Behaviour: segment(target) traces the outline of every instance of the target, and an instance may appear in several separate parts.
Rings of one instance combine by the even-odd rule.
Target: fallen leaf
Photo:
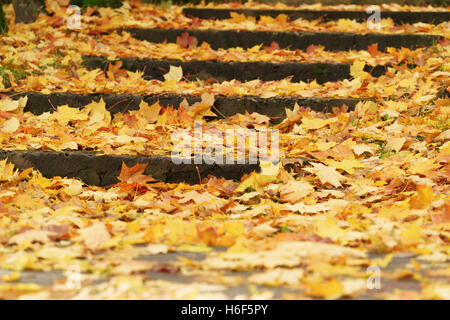
[[[314,168],[304,168],[303,170],[314,174],[318,177],[322,184],[324,184],[328,183],[335,187],[340,187],[342,186],[341,182],[345,181],[346,178],[343,176],[338,172],[334,168],[328,167],[320,163],[312,163],[313,167]]]
[[[122,164],[122,168],[119,176],[118,179],[122,182],[126,184],[144,184],[151,181],[156,181],[149,175],[145,175],[143,174],[147,165],[148,164],[139,164],[139,163],[132,167],[128,168],[124,162]]]
[[[91,226],[80,230],[79,232],[80,236],[79,235],[79,240],[84,242],[89,249],[94,250],[101,249],[111,238],[110,234],[106,228],[104,223],[98,222]]]
[[[350,73],[352,77],[356,78],[360,78],[361,81],[363,81],[368,78],[370,74],[369,73],[364,71],[365,63],[364,61],[359,60],[355,60],[351,67],[350,68]]]
[[[182,67],[180,66],[176,67],[171,65],[168,73],[164,75],[164,79],[167,81],[173,81],[177,82],[181,80],[183,78],[183,74]]]
[[[18,129],[20,125],[20,121],[16,118],[14,117],[10,119],[5,121],[2,126],[1,129],[3,131],[7,133],[12,133],[18,130]]]

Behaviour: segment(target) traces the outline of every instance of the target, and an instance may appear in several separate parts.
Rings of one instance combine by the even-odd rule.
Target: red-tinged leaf
[[[51,224],[53,225],[48,225],[42,228],[42,230],[50,232],[49,237],[52,241],[61,240],[68,240],[70,237],[69,230],[70,224],[58,225]]]
[[[315,51],[320,47],[315,45],[311,45],[307,47],[306,52],[307,54],[311,54],[315,52]]]
[[[450,222],[450,203],[446,203],[444,206],[443,212],[441,213],[435,214],[431,214],[430,216],[433,223],[433,224],[448,223]]]
[[[165,273],[172,274],[180,272],[180,270],[181,270],[179,266],[165,265],[157,265],[151,269],[151,271],[161,273]]]
[[[12,117],[10,113],[8,113],[10,112],[0,111],[0,117],[5,118],[7,120],[11,119]]]
[[[202,26],[202,19],[195,17],[193,18],[192,19],[191,24],[191,28],[197,28],[201,26]]]
[[[445,38],[441,39],[440,38],[439,42],[443,47],[446,46],[450,45],[450,39],[443,39]]]
[[[270,45],[271,46],[264,46],[263,48],[266,52],[270,52],[278,50],[280,50],[279,44],[277,42],[273,41],[272,41]]]
[[[189,48],[191,49],[196,47],[198,43],[197,38],[192,36],[189,36],[188,32],[185,32],[180,35],[182,36],[178,36],[176,42],[178,45],[184,48]]]

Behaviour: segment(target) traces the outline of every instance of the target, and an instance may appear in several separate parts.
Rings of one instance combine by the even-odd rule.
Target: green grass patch
[[[10,74],[13,74],[12,75],[16,81],[20,80],[25,79],[28,74],[25,69],[22,68],[13,64],[13,60],[6,62],[2,62],[0,65],[0,78],[2,79],[4,87],[10,87],[11,85],[10,78]]]
[[[7,24],[4,12],[2,7],[0,4],[0,34],[2,34],[6,33],[8,29],[7,28]]]

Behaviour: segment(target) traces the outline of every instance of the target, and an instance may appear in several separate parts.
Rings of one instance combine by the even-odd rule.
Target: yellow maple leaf
[[[399,235],[403,244],[407,246],[418,244],[421,240],[423,235],[423,233],[419,226],[417,224],[413,224],[408,228],[401,231]]]
[[[358,78],[359,77],[361,81],[363,81],[369,77],[369,73],[364,71],[365,63],[364,61],[359,60],[355,60],[351,67],[350,68],[350,73],[354,78]]]
[[[183,76],[183,74],[182,67],[180,66],[176,67],[171,65],[168,73],[164,75],[164,79],[167,81],[173,81],[177,82],[181,80]]]
[[[247,19],[247,17],[242,12],[242,14],[235,12],[230,12],[230,17],[227,21],[234,23],[241,23],[246,21]]]
[[[139,108],[138,114],[142,116],[144,118],[150,123],[154,123],[158,121],[159,115],[161,108],[161,107],[158,102],[157,102],[150,106],[143,100],[141,100],[141,102],[139,106],[140,110]]]
[[[328,160],[327,163],[328,164],[337,169],[341,169],[345,171],[350,174],[352,174],[355,172],[354,168],[362,168],[366,167],[366,165],[355,159],[345,159],[339,162],[334,160]]]
[[[287,181],[287,183],[280,187],[280,198],[285,201],[292,203],[296,203],[314,191],[314,188],[307,182],[293,180]]]
[[[435,170],[436,170],[440,167],[440,163],[436,163],[436,159],[420,159],[419,161],[415,161],[414,164],[409,167],[408,171],[412,174],[423,174],[428,171]]]
[[[5,121],[1,127],[0,130],[7,133],[12,133],[18,130],[19,126],[20,126],[20,122],[16,117],[12,117],[11,119]]]
[[[344,292],[344,289],[342,285],[337,279],[332,279],[327,281],[320,281],[307,283],[303,284],[306,290],[306,294],[312,297],[327,299],[336,299],[342,296]]]
[[[91,116],[97,113],[101,114],[105,117],[102,120],[108,125],[111,121],[111,116],[110,112],[106,109],[106,104],[103,99],[102,97],[99,102],[92,101],[92,102],[84,107],[88,112],[90,116]]]
[[[27,96],[23,97],[22,97],[17,100],[13,100],[10,98],[5,98],[0,100],[0,111],[4,111],[6,112],[13,111],[17,110],[17,111],[21,112],[27,104],[28,98]],[[0,86],[2,82],[0,80]]]
[[[79,240],[83,241],[88,248],[92,250],[101,249],[105,243],[106,243],[112,238],[108,231],[104,223],[98,222],[89,227],[80,230],[79,233],[80,233]]]
[[[62,105],[64,106],[59,106],[57,107],[57,111],[52,114],[53,119],[57,120],[59,124],[63,126],[67,125],[67,123],[71,121],[82,120],[87,120],[88,118],[88,114],[85,109],[83,111],[76,108],[69,107],[68,105]]]
[[[315,174],[318,177],[322,184],[324,184],[329,183],[335,187],[342,187],[341,182],[345,180],[346,178],[336,171],[336,169],[331,167],[328,167],[320,163],[312,163],[313,167],[314,168],[304,168],[305,171]]]
[[[311,118],[303,117],[301,127],[302,127],[307,130],[313,130],[318,129],[324,127],[329,124],[337,121],[337,119],[335,118],[326,119],[316,118]]]
[[[211,94],[206,92],[201,95],[201,101],[193,105],[188,109],[188,113],[190,117],[194,118],[194,120],[201,120],[203,117],[208,116],[214,117],[218,116],[213,112],[212,113],[211,108],[214,104],[215,99],[213,94]]]
[[[413,209],[419,209],[419,210],[428,208],[428,207],[433,200],[434,198],[434,193],[432,188],[428,186],[422,185],[418,185],[417,187],[417,191],[416,195],[412,196],[410,199],[410,208]]]
[[[7,181],[17,174],[17,169],[15,173],[14,171],[14,164],[10,163],[7,163],[7,159],[5,159],[0,161],[0,181]]]
[[[47,231],[37,230],[29,230],[22,233],[15,235],[9,239],[8,244],[20,244],[24,242],[29,241],[30,243],[34,242],[47,243],[49,240],[48,233]]]
[[[275,165],[270,161],[260,161],[261,173],[252,172],[246,179],[242,181],[240,185],[234,190],[237,192],[244,192],[249,187],[258,192],[262,192],[264,186],[268,184],[277,180],[278,175],[280,171],[279,170],[281,166],[281,162]]]
[[[401,202],[403,203],[399,203],[389,206],[385,206],[381,207],[379,211],[378,216],[383,218],[390,219],[396,221],[400,221],[407,217],[410,213],[410,209],[407,202]]]
[[[338,226],[338,220],[332,217],[327,217],[329,218],[318,220],[316,221],[315,228],[315,233],[321,237],[324,238],[329,238],[333,240],[334,241],[336,241],[341,237],[345,235],[345,231]]]
[[[228,222],[224,222],[223,226],[227,235],[233,237],[238,237],[244,234],[245,230],[245,227],[242,221],[226,221]]]
[[[178,244],[193,243],[197,242],[199,238],[197,230],[197,227],[195,222],[184,221],[180,219],[168,219],[165,224],[168,241],[172,244]]]
[[[397,152],[400,151],[406,141],[406,138],[402,137],[389,137],[386,144],[385,149],[388,150]]]
[[[371,153],[369,154],[373,154],[375,153],[375,149],[373,146],[364,144],[358,144],[351,147],[354,153],[359,156],[360,155],[366,152]]]

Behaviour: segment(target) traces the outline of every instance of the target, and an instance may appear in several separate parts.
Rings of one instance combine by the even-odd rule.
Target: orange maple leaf
[[[375,43],[373,44],[369,46],[368,45],[368,50],[367,50],[370,54],[373,58],[374,57],[382,53],[378,50],[378,43]]]
[[[123,161],[122,165],[121,172],[118,178],[122,183],[129,184],[136,184],[140,185],[145,184],[150,181],[157,181],[150,175],[145,175],[143,174],[147,165],[148,164],[136,164],[135,166],[131,167],[127,167]]]
[[[127,74],[125,69],[121,69],[123,65],[123,63],[122,61],[118,61],[115,63],[109,63],[108,67],[108,71],[106,72],[109,78],[113,81],[122,76],[124,76]]]

